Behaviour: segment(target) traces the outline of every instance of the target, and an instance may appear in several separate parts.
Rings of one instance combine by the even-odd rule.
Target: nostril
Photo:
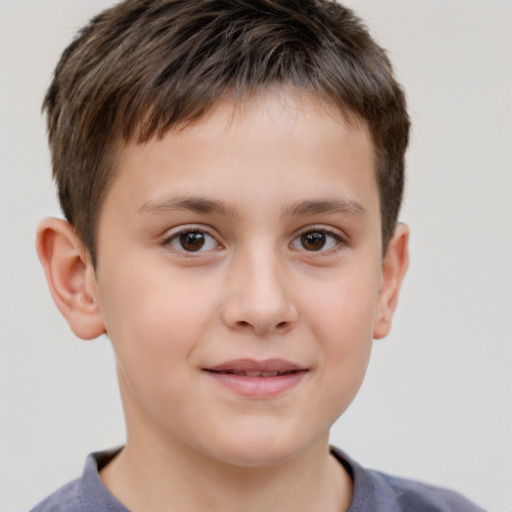
[[[288,327],[289,323],[290,322],[284,321],[282,321],[275,325],[276,330],[284,330]],[[241,320],[237,322],[237,327],[246,329],[244,328],[252,327],[252,324],[247,321]]]

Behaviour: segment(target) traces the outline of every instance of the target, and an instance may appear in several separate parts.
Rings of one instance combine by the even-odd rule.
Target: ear
[[[377,308],[377,314],[373,337],[379,339],[387,336],[391,328],[392,318],[397,305],[401,285],[409,264],[409,253],[408,249],[409,233],[409,229],[406,224],[399,223],[396,227],[394,234],[388,246],[384,259],[382,267],[382,279]]]
[[[98,294],[94,269],[88,252],[84,247],[74,229],[68,222],[55,218],[47,218],[40,223],[37,232],[37,253],[44,269],[49,288],[54,301],[61,313],[65,317],[73,332],[79,337],[87,340],[95,338],[104,333],[105,329],[98,301]]]

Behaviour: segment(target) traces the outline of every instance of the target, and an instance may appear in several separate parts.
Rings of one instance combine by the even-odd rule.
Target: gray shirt
[[[338,449],[332,447],[332,453],[351,475],[354,482],[354,495],[348,512],[486,512],[462,496],[452,491],[401,478],[394,477],[375,471],[363,468]],[[99,476],[99,472],[120,450],[116,450],[94,453],[87,458],[82,476],[62,487],[35,507],[31,512],[130,512],[104,486]]]

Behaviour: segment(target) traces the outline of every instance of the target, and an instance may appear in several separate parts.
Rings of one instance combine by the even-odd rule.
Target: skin
[[[236,106],[228,100],[222,101],[199,122],[141,146],[131,142],[119,149],[117,175],[105,200],[99,220],[97,268],[93,268],[88,254],[67,223],[47,218],[39,228],[38,249],[55,301],[77,335],[89,339],[106,332],[114,346],[127,427],[127,442],[123,451],[100,473],[105,486],[131,510],[347,510],[352,494],[352,481],[328,451],[328,429],[350,404],[363,380],[374,339],[387,335],[407,264],[408,229],[399,224],[383,259],[374,148],[365,124],[350,123],[330,105],[295,91],[282,89],[263,92]],[[261,361],[272,358],[288,360],[306,370],[296,385],[274,396],[244,396],[218,383],[206,369],[239,358]],[[183,245],[183,229],[205,243],[197,252]]]

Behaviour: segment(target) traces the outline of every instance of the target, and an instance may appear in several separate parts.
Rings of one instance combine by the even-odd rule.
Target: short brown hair
[[[375,143],[384,251],[394,231],[401,202],[404,180],[404,156],[408,141],[409,123],[403,91],[394,78],[391,65],[383,49],[375,43],[364,26],[351,10],[332,0],[126,0],[94,17],[63,53],[43,104],[47,117],[53,169],[63,213],[76,230],[95,262],[97,221],[102,202],[115,173],[115,149],[120,137],[142,143],[153,137],[159,137],[172,127],[199,119],[219,99],[233,94],[237,98],[272,84],[289,85],[321,95],[346,112],[367,123]]]

